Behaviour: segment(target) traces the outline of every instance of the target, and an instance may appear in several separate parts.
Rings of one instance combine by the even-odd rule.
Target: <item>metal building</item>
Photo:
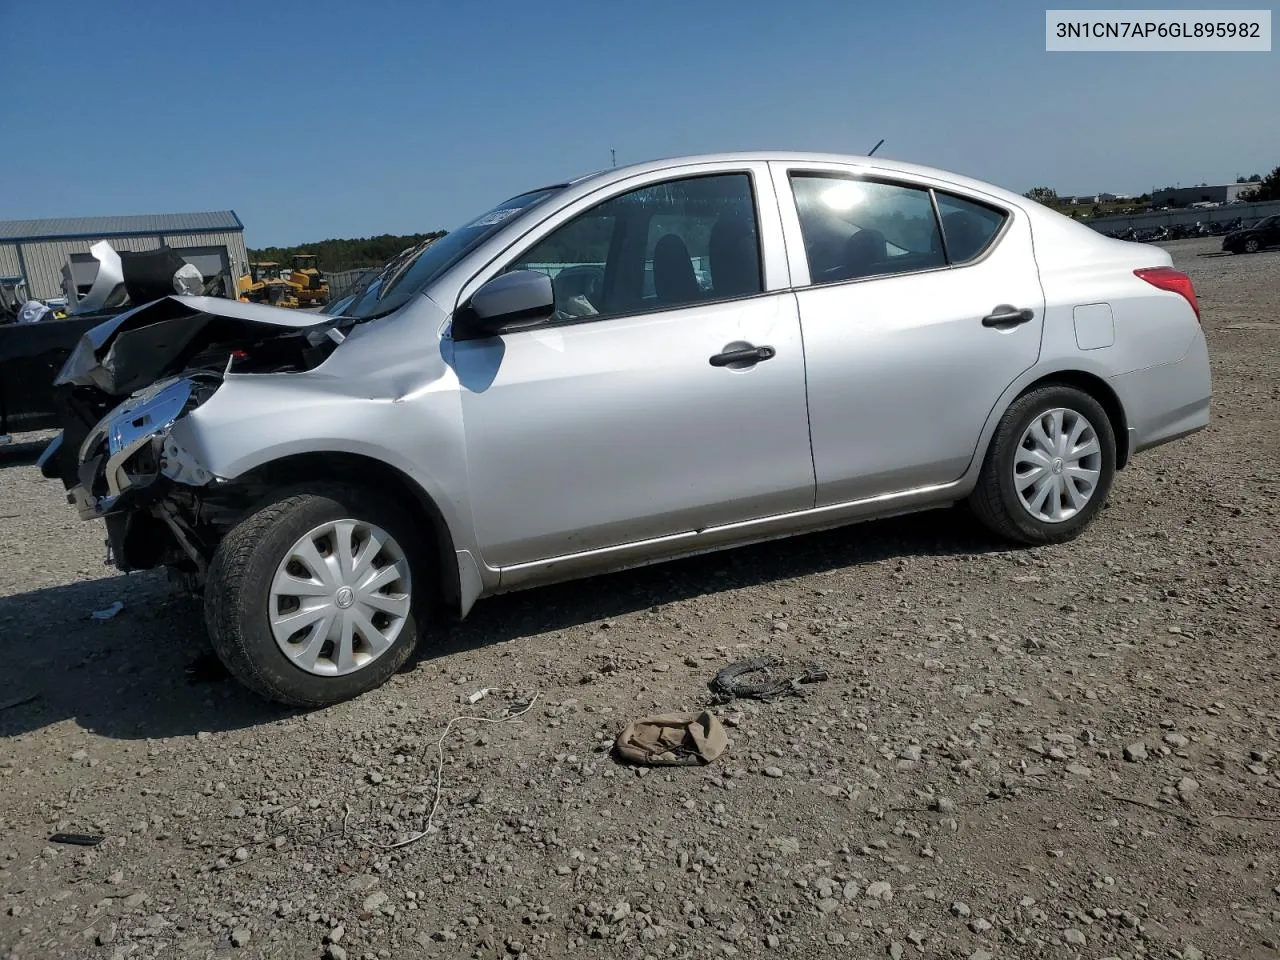
[[[1198,203],[1228,203],[1238,201],[1241,193],[1254,190],[1259,186],[1257,182],[1216,185],[1206,185],[1176,188],[1167,188],[1153,191],[1151,195],[1151,208],[1156,209],[1162,207],[1183,207]]]
[[[147,251],[166,245],[173,248],[207,278],[229,268],[234,277],[246,272],[248,259],[243,236],[243,224],[233,211],[35,220],[0,221],[0,277],[25,277],[29,295],[39,300],[62,296],[62,269],[69,261],[77,286],[85,287],[92,282],[98,265],[88,252],[97,241],[106,239],[116,251]]]

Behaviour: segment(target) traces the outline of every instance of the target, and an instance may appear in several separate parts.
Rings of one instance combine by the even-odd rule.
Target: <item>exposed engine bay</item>
[[[39,458],[44,476],[61,479],[82,519],[103,518],[107,524],[109,560],[124,571],[166,566],[199,578],[222,535],[252,499],[251,485],[224,482],[201,464],[170,435],[172,426],[215,395],[228,375],[303,372],[319,366],[342,342],[350,319],[211,297],[165,297],[113,317],[83,335],[55,381],[55,402],[64,429]]]

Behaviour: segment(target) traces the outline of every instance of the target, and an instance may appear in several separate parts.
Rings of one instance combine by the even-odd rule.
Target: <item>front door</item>
[[[782,277],[770,293],[761,265],[758,193],[772,191],[767,175],[744,170],[649,184],[606,197],[514,256],[505,269],[536,269],[552,275],[557,313],[541,327],[452,345],[459,379],[473,511],[484,562],[493,567],[507,567],[658,538],[682,538],[705,528],[811,507],[815,498],[807,419],[804,362],[796,301]]]

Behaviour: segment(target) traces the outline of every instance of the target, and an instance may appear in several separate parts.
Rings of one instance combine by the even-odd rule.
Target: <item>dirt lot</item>
[[[1280,943],[1280,374],[1280,254],[1204,258],[1215,240],[1171,245],[1200,292],[1216,375],[1212,429],[1142,456],[1119,478],[1108,508],[1085,537],[1065,547],[1008,551],[984,538],[958,511],[893,520],[488,601],[380,692],[311,715],[270,708],[207,668],[197,608],[153,575],[118,577],[102,565],[101,528],[80,522],[18,450],[0,468],[0,528],[7,548],[0,585],[0,957],[553,957],[567,954],[618,957],[1275,957]],[[606,747],[628,717],[707,704],[706,682],[724,663],[764,650],[831,672],[804,697],[717,707],[730,724],[731,751],[710,767],[640,775],[611,761]],[[532,711],[510,723],[455,723],[446,741],[437,829],[410,846],[386,848],[421,829],[435,797],[436,744],[450,717],[467,712],[500,719],[536,694]],[[95,849],[47,843],[55,830],[106,835]],[[102,623],[88,615],[119,600],[124,612]],[[483,687],[493,691],[472,707],[462,701]]]

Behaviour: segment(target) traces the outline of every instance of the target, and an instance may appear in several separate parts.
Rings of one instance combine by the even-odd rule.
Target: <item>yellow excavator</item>
[[[238,293],[240,301],[264,303],[282,307],[295,308],[299,306],[299,297],[300,287],[282,275],[280,264],[272,261],[260,261],[250,263],[250,271],[238,280]]]
[[[316,255],[298,254],[292,257],[292,269],[290,280],[296,290],[297,298],[302,305],[323,305],[329,301],[330,290],[326,277],[320,269]]]

